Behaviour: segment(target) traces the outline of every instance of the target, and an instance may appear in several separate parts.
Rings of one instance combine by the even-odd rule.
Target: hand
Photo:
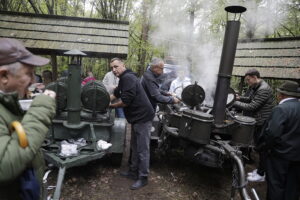
[[[45,89],[45,85],[41,83],[40,83],[36,85],[36,87],[38,90],[42,90]]]
[[[180,100],[178,98],[174,97],[173,96],[174,101],[172,102],[175,104],[180,103]]]
[[[236,94],[236,100],[240,100],[240,95],[238,94]]]
[[[44,94],[51,97],[55,99],[56,95],[56,93],[54,91],[50,90],[45,90],[43,94]]]
[[[110,101],[112,101],[116,99],[116,98],[112,93],[110,96]]]

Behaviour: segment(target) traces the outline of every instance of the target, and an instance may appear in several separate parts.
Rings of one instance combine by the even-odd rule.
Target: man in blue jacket
[[[277,97],[280,104],[273,108],[270,118],[268,122],[260,143],[258,147],[259,151],[267,152],[266,166],[267,182],[268,187],[267,192],[267,200],[298,200],[300,196],[300,158],[299,154],[300,150],[300,103],[298,98],[300,97],[300,89],[298,83],[293,81],[285,81],[277,90]]]
[[[113,58],[110,63],[113,72],[119,79],[119,83],[117,87],[114,91],[114,95],[111,95],[111,100],[114,100],[116,97],[121,99],[116,103],[111,104],[110,107],[114,108],[123,107],[124,109],[125,116],[128,122],[131,123],[132,128],[131,135],[131,148],[132,152],[130,168],[128,172],[120,173],[124,176],[133,179],[137,180],[131,187],[132,190],[138,189],[148,184],[149,167],[150,155],[150,132],[154,115],[154,111],[139,80],[134,72],[126,68],[122,60],[118,58]]]
[[[168,94],[168,91],[162,91],[160,88],[160,82],[158,78],[163,74],[164,64],[163,60],[158,58],[153,58],[151,63],[149,69],[146,70],[142,78],[141,82],[144,89],[151,103],[154,110],[155,112],[157,105],[157,103],[168,104],[175,104],[180,102],[180,100],[179,99]]]

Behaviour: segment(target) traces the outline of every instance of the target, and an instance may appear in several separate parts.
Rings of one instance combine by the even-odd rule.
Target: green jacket
[[[18,100],[17,93],[8,94],[0,93],[0,200],[13,199],[19,199],[18,194],[18,178],[27,167],[33,167],[41,184],[44,171],[44,160],[40,148],[48,131],[48,129],[51,123],[51,120],[55,113],[56,108],[55,99],[45,95],[40,95],[35,98],[32,103],[31,106],[26,113],[21,109]],[[18,140],[17,133],[10,130],[10,123],[15,120],[19,121],[22,125],[26,133],[29,146],[25,148],[20,147]]]

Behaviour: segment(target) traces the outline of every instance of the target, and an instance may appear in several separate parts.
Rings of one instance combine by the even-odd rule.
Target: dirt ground
[[[168,156],[155,158],[151,165],[151,174],[149,178],[149,184],[145,187],[137,191],[133,191],[129,189],[133,181],[119,176],[120,170],[124,170],[124,167],[118,167],[112,164],[110,157],[104,158],[90,163],[84,166],[67,169],[61,195],[61,200],[150,200],[217,200],[230,199],[231,189],[231,169],[218,169],[205,167],[185,160],[181,155],[168,155]],[[265,183],[252,183],[248,184],[248,191],[252,199],[254,199],[250,192],[251,187],[255,189],[261,199],[265,199],[266,184]],[[57,170],[51,173],[49,178],[50,184],[55,185]],[[255,165],[246,166],[246,171],[253,170]],[[240,199],[238,194],[235,199]],[[125,163],[123,159],[123,164]]]

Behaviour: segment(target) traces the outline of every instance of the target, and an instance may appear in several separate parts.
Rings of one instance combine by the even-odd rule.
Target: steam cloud
[[[192,28],[189,19],[189,14],[188,10],[192,4],[188,5],[185,1],[179,0],[174,0],[170,1],[157,1],[158,6],[154,14],[159,16],[153,16],[152,21],[155,28],[150,37],[153,44],[167,48],[168,54],[179,59],[179,64],[182,66],[188,66],[189,72],[193,82],[197,81],[200,86],[203,87],[206,93],[206,101],[210,101],[210,98],[215,90],[218,70],[218,66],[220,61],[221,49],[221,44],[220,40],[215,40],[209,33],[208,28],[210,24],[209,17],[210,11],[215,9],[216,5],[209,1],[202,5],[198,5],[194,1],[192,6],[199,6],[200,8],[195,14],[195,24],[197,29]]]
[[[288,4],[291,3],[291,0],[263,0],[259,5],[253,0],[245,2],[245,7],[247,8],[247,12],[243,15],[244,17],[246,28],[246,33],[247,37],[251,37],[260,38],[267,36],[274,33],[274,30],[280,26],[286,18],[288,13]]]
[[[212,18],[217,12],[224,16],[224,24],[226,20],[226,12],[214,1],[198,1],[194,0],[184,1],[180,0],[164,1],[156,0],[155,5],[158,5],[152,10],[153,15],[150,22],[154,25],[154,30],[150,34],[151,42],[157,46],[161,46],[167,50],[168,54],[176,57],[180,59],[180,65],[188,66],[190,75],[193,81],[197,81],[199,85],[203,87],[206,93],[205,103],[212,104],[214,94],[215,90],[219,66],[225,27],[221,25],[219,31],[215,33],[209,30]],[[224,6],[233,5],[241,5],[247,7],[247,12],[242,15],[242,25],[240,37],[258,37],[265,36],[272,33],[280,24],[285,19],[286,11],[286,6],[290,0],[263,0],[260,4],[256,4],[256,0],[250,0],[244,1],[234,0],[229,2]],[[191,25],[189,18],[189,9],[196,7],[194,29]]]

